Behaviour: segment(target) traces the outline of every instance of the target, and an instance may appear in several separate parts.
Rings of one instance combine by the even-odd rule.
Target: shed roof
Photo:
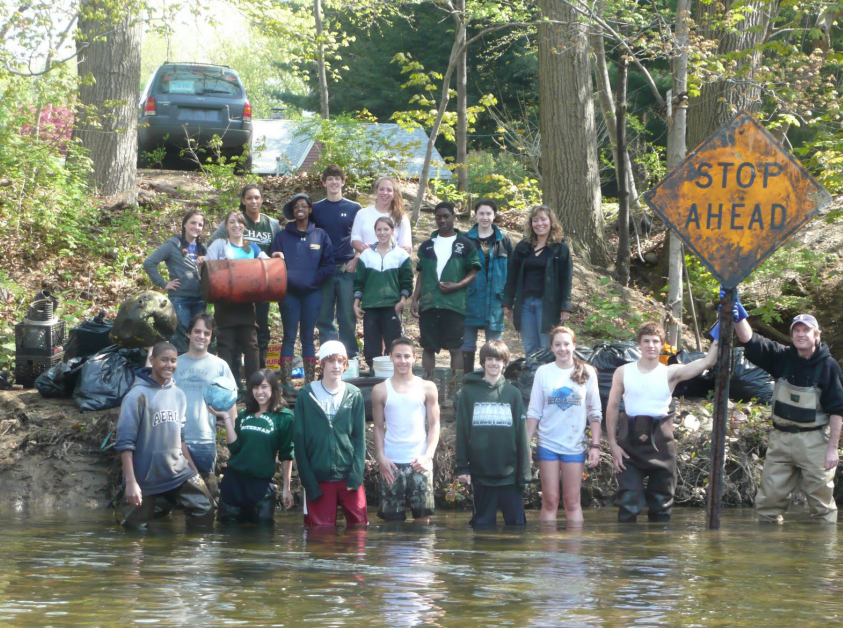
[[[253,172],[260,174],[284,174],[298,172],[314,145],[314,138],[295,134],[303,123],[297,121],[272,119],[272,120],[253,120],[253,146],[265,145],[264,149],[255,154],[253,160]],[[368,123],[363,125],[367,132],[384,140],[387,147],[395,147],[395,151],[389,156],[399,162],[403,174],[409,177],[420,177],[429,135],[420,127],[416,127],[411,131],[407,131],[397,124],[391,123]],[[446,168],[444,160],[434,146],[429,178],[450,180],[453,174]]]

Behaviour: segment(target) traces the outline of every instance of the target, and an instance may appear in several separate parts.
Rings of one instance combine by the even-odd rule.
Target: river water
[[[429,526],[372,523],[367,530],[345,529],[317,534],[304,530],[296,513],[279,514],[274,530],[245,528],[198,533],[185,531],[183,518],[162,521],[145,534],[118,529],[107,512],[0,518],[0,625],[17,627],[170,625],[221,626],[633,626],[836,626],[843,618],[843,559],[836,526],[809,524],[802,513],[782,526],[758,525],[749,509],[724,511],[721,531],[705,531],[703,509],[678,509],[669,524],[617,525],[613,508],[587,512],[583,531],[541,530],[532,512],[527,530],[496,529],[474,533],[466,524],[468,513],[439,514]]]

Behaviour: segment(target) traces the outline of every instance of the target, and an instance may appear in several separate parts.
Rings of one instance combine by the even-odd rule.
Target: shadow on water
[[[811,524],[798,514],[783,526],[758,526],[751,511],[726,511],[721,531],[705,531],[703,510],[679,509],[670,524],[618,526],[609,509],[587,512],[584,530],[542,529],[533,518],[526,530],[499,528],[471,531],[465,513],[438,515],[431,526],[375,523],[368,527],[313,532],[303,528],[297,515],[285,514],[274,528],[219,528],[203,533],[186,531],[180,518],[162,522],[145,534],[124,531],[111,524],[110,512],[3,518],[0,523],[0,626],[194,625],[439,626],[748,626],[835,625],[843,614],[841,560],[836,527]]]

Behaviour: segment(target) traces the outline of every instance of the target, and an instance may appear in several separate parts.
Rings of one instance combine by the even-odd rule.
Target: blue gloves
[[[747,318],[748,318],[748,314],[739,299],[738,293],[736,288],[735,293],[735,302],[733,308],[734,323],[738,323]],[[725,290],[721,285],[720,290],[720,295],[721,301],[725,296]],[[718,317],[720,313],[720,305],[718,308]],[[713,328],[710,333],[714,332]]]
[[[712,328],[709,332],[709,334],[714,341],[719,341],[719,327],[720,325],[719,320]]]

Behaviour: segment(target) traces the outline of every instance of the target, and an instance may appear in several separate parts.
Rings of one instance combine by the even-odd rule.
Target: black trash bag
[[[94,411],[118,407],[133,385],[136,371],[144,365],[145,353],[137,349],[122,349],[113,345],[89,358],[83,366],[76,383],[73,397],[81,411]]]
[[[625,342],[603,343],[595,347],[589,363],[598,371],[598,384],[603,414],[605,418],[608,399],[614,374],[619,367],[629,363],[635,362],[642,357],[637,342],[633,341]]]
[[[37,377],[33,384],[43,398],[71,398],[79,374],[88,357],[85,357],[77,357],[52,367]]]
[[[536,371],[541,366],[555,361],[555,356],[549,347],[536,351],[525,358],[518,379],[513,383],[520,391],[525,404],[529,405],[530,398]],[[575,352],[575,357],[585,362],[588,362],[593,352],[590,348],[583,346],[577,346]]]
[[[673,392],[673,397],[706,398],[709,392],[714,391],[714,369],[709,369],[702,374],[690,380],[679,382]],[[668,364],[687,364],[701,358],[705,357],[706,353],[702,352],[681,350],[675,355],[670,357]]]
[[[134,349],[152,346],[160,341],[170,341],[177,328],[177,317],[173,305],[165,295],[152,291],[144,291],[133,296],[121,303],[110,336],[111,340],[115,344],[128,349]]]
[[[104,320],[106,312],[102,309],[95,319],[87,319],[79,325],[70,330],[65,348],[65,360],[78,357],[88,357],[113,344],[108,335],[112,328],[112,322]]]
[[[522,357],[508,364],[504,372],[504,377],[511,382],[517,381],[522,372],[526,359]]]
[[[753,399],[761,403],[771,403],[773,394],[774,378],[764,370],[754,365],[745,358],[743,347],[733,349],[733,365],[729,391],[730,400],[748,402]]]
[[[351,378],[345,381],[346,383],[351,384],[359,388],[363,396],[364,400],[366,419],[368,421],[373,421],[372,408],[372,390],[374,386],[386,379],[382,377],[361,377],[357,378]]]

